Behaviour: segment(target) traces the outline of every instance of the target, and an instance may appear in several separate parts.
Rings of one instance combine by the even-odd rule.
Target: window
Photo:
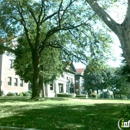
[[[66,80],[67,78],[67,83],[70,83],[70,80],[67,76]]]
[[[14,86],[18,86],[18,79],[16,78],[14,78]]]
[[[20,86],[23,87],[23,80],[20,80]]]
[[[76,79],[76,83],[78,83],[78,79]]]
[[[54,85],[50,84],[50,90],[53,90],[53,86]]]
[[[13,59],[9,59],[9,69],[13,68]]]
[[[32,90],[32,83],[29,82],[28,86],[29,90]]]
[[[12,83],[12,78],[10,77],[8,77],[8,85],[11,85]]]

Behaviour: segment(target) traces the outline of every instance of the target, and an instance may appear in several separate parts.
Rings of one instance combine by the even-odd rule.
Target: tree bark
[[[32,51],[32,55],[33,69],[34,71],[32,85],[32,95],[31,99],[35,99],[39,98],[40,94],[39,96],[40,93],[40,89],[39,82],[40,81],[39,76],[40,69],[39,68],[39,59],[40,59],[38,55],[38,53],[35,49],[35,51]]]
[[[130,0],[128,0],[128,4],[126,16],[122,24],[119,24],[112,19],[107,12],[104,11],[102,7],[101,8],[97,2],[97,0],[86,0],[86,1],[91,7],[95,12],[110,29],[116,34],[120,41],[122,50],[123,52],[123,54],[126,60],[129,67],[130,67]]]
[[[45,97],[44,93],[44,89],[43,82],[44,84],[43,76],[40,76],[39,83],[40,91],[42,95],[42,97]]]

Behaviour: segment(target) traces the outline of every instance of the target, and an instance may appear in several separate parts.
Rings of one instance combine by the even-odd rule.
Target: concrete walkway
[[[0,130],[3,130],[1,129],[6,130],[40,130],[42,129],[29,128],[22,128],[9,126],[0,126]]]

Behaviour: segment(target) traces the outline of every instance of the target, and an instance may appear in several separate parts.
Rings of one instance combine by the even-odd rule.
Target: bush
[[[130,93],[127,97],[127,99],[130,99]]]
[[[16,96],[16,93],[9,92],[7,95],[8,96]]]
[[[86,95],[76,95],[76,97],[84,97],[85,99]]]
[[[22,92],[23,96],[31,96],[31,92],[29,91],[25,92]]]
[[[124,100],[128,99],[126,95],[121,95],[121,97],[118,93],[118,96],[116,93],[115,99],[126,99]]]
[[[127,96],[125,95],[121,95],[121,99],[127,99]]]
[[[23,92],[20,92],[18,96],[22,97],[23,96]]]
[[[63,94],[59,93],[61,94],[57,94],[57,97],[74,97],[74,94]]]
[[[108,92],[104,92],[100,94],[99,97],[100,98],[101,98],[114,99],[113,93],[112,95]]]
[[[89,97],[96,98],[97,98],[97,94],[93,92],[89,95]]]
[[[1,89],[0,94],[1,97],[2,95],[3,97],[4,93]]]

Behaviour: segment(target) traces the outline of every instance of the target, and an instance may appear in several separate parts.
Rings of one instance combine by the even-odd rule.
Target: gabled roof
[[[78,74],[82,75],[85,69],[86,68],[79,68],[77,69],[76,70],[77,74]]]
[[[70,61],[66,61],[65,63],[64,61],[65,67],[65,71],[68,72],[75,74],[76,72],[76,70],[73,64],[74,63]]]

